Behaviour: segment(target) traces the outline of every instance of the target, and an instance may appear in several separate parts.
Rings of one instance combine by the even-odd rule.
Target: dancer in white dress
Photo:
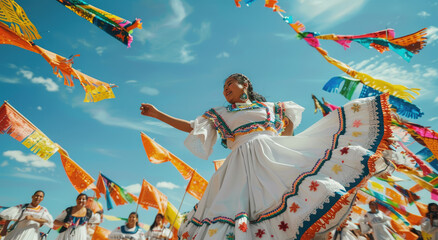
[[[387,169],[388,165],[381,156],[381,151],[389,148],[387,138],[391,137],[390,124],[391,114],[387,100],[388,95],[355,100],[334,111],[298,135],[292,137],[293,129],[300,124],[303,108],[293,102],[283,102],[277,103],[265,102],[264,98],[253,91],[252,85],[248,78],[241,74],[234,74],[226,79],[223,91],[224,96],[231,106],[212,108],[194,121],[188,121],[172,117],[160,111],[150,104],[142,104],[140,109],[143,115],[153,117],[189,134],[184,144],[196,155],[206,160],[211,153],[219,131],[222,140],[222,144],[231,150],[222,167],[212,176],[201,200],[187,216],[187,221],[181,225],[178,235],[182,239],[311,239],[317,234],[327,234],[342,222],[350,212],[358,189],[373,175]]]
[[[7,221],[2,230],[0,236],[5,236],[7,228],[10,221],[15,221],[14,226],[12,224],[13,230],[8,233],[4,239],[5,240],[38,240],[40,235],[39,229],[44,225],[50,228],[53,226],[53,221],[52,217],[46,208],[39,205],[44,198],[45,194],[43,191],[39,190],[33,194],[31,204],[23,204],[13,207],[7,209],[0,213],[0,218],[1,218]]]
[[[372,234],[375,240],[389,240],[394,239],[394,238],[390,232],[390,231],[395,232],[391,227],[390,223],[391,219],[391,218],[380,211],[378,210],[378,206],[376,202],[372,200],[369,204],[370,211],[365,214],[363,219],[361,221],[371,226],[372,232]]]
[[[95,215],[91,210],[85,207],[87,200],[88,196],[83,193],[78,195],[76,202],[76,206],[73,206],[66,209],[55,219],[54,223],[55,227],[57,226],[61,226],[60,232],[56,240],[87,240],[87,223],[100,223],[100,217]]]
[[[438,240],[438,205],[435,203],[431,203],[429,204],[428,205],[428,212],[426,213],[426,217],[422,220],[421,227],[421,229],[424,239],[437,240]]]
[[[160,213],[158,213],[155,218],[154,221],[146,235],[146,240],[167,240],[172,238],[172,233],[169,229],[164,226],[164,215]]]
[[[145,234],[138,224],[138,214],[135,212],[131,212],[128,218],[128,222],[126,224],[119,227],[112,231],[108,238],[111,240],[121,239],[126,240],[145,240]]]

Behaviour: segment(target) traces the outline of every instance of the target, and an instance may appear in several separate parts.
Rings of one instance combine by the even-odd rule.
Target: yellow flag
[[[25,12],[22,7],[12,0],[0,0],[0,20],[5,22],[9,22],[11,24],[10,27],[14,32],[20,35],[23,35],[26,39],[30,41],[42,38],[40,37],[36,28],[33,24],[28,18]]]
[[[33,152],[40,157],[45,160],[48,160],[52,155],[58,151],[58,145],[54,143],[46,136],[41,132],[39,130],[35,130],[31,135],[27,137],[25,141],[24,140],[22,144],[28,148]]]
[[[184,216],[180,214],[179,213],[177,217],[177,208],[174,206],[169,202],[167,203],[167,207],[164,215],[167,220],[172,226],[173,223],[173,227],[178,230],[179,229],[184,218]]]

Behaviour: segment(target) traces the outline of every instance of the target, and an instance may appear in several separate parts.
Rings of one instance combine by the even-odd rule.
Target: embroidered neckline
[[[231,104],[226,107],[227,111],[231,112],[244,110],[255,109],[263,107],[264,106],[260,103],[255,101],[250,104],[244,103],[237,103]]]
[[[128,231],[126,225],[122,225],[124,226],[121,226],[121,232],[125,234],[136,234],[138,232],[139,228],[140,227],[136,226],[135,227],[133,231]]]

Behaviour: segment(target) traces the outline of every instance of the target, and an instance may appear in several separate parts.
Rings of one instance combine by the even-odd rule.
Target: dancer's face
[[[135,214],[130,214],[128,220],[128,225],[133,226],[137,224],[138,220],[137,215]]]
[[[35,207],[39,205],[44,198],[44,194],[41,192],[37,192],[32,196],[32,200],[31,202],[32,206],[36,206]]]
[[[156,224],[161,226],[163,223],[163,219],[161,215],[157,215],[155,219],[155,222]]]
[[[224,85],[223,94],[225,98],[229,103],[233,104],[237,102],[245,102],[240,99],[240,98],[245,91],[246,94],[246,90],[248,86],[247,82],[243,84],[240,83],[235,79],[231,77],[226,80]]]
[[[77,198],[76,202],[78,207],[85,207],[87,201],[87,197],[84,195],[80,196],[79,198]]]

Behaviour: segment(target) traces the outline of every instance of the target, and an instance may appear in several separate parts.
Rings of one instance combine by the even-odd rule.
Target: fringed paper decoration
[[[438,171],[438,161],[437,159],[428,148],[425,147],[415,154],[423,160],[429,163],[430,166],[434,168],[437,173]]]
[[[285,17],[280,11],[276,11],[279,15],[287,24],[291,26],[298,35],[299,38],[304,39],[307,43],[318,51],[328,62],[337,67],[353,78],[358,80],[363,84],[382,92],[387,93],[410,102],[415,98],[413,94],[419,94],[418,88],[408,88],[404,86],[392,84],[379,79],[376,79],[366,74],[355,70],[346,64],[329,56],[327,52],[321,48],[319,43],[318,34],[311,32],[305,32],[305,25],[298,21],[291,23],[291,17]],[[425,44],[425,29],[423,29],[418,32],[401,38],[395,39],[392,38],[394,44],[402,47],[412,53],[417,53]],[[374,42],[368,43],[372,46],[383,51],[387,47],[378,44],[384,44],[385,40],[378,43]],[[344,41],[340,43],[345,47],[349,45],[348,41],[353,39],[342,39],[336,38],[336,35],[329,35],[335,40]],[[374,35],[382,36],[382,32]],[[352,38],[356,40],[361,38]],[[327,36],[320,39],[328,38]],[[405,51],[402,55],[406,55]],[[393,35],[389,36],[393,38]]]
[[[141,29],[142,27],[141,19],[137,19],[133,22],[124,19],[109,13],[90,5],[84,1],[80,0],[56,0],[72,11],[81,17],[103,30],[108,34],[119,40],[121,42],[129,47],[130,47],[134,37],[131,36],[133,29],[137,28]]]
[[[11,23],[9,28],[13,30],[16,34],[21,35],[27,40],[32,41],[41,38],[36,28],[33,24],[28,18],[24,10],[15,1],[11,0],[0,0],[0,21]]]
[[[392,106],[391,107],[397,110],[397,113],[403,116],[410,118],[417,119],[423,116],[424,114],[418,106],[402,99],[394,96],[390,96],[389,101]],[[384,92],[382,92],[377,90],[370,87],[364,85],[361,92],[358,98],[362,98],[380,95]]]
[[[84,74],[72,67],[73,59],[68,59],[42,48],[28,41],[22,36],[16,34],[4,24],[0,22],[0,44],[7,44],[14,45],[39,54],[52,66],[55,75],[60,78],[64,76],[64,84],[68,86],[74,86],[72,79],[78,79],[86,92],[86,96],[84,102],[96,102],[104,99],[115,98],[112,88],[117,86],[103,82],[102,82]]]
[[[166,210],[168,203],[167,197],[156,188],[145,180],[143,179],[141,191],[138,200],[138,204],[146,209],[148,209],[148,207],[152,207],[158,209],[158,212],[163,214],[167,211]]]
[[[328,92],[338,92],[346,98],[350,100],[351,100],[352,96],[360,81],[355,79],[344,77],[333,77],[324,85],[323,90],[324,90]],[[344,83],[342,88],[339,92],[339,90],[341,83]]]
[[[398,235],[396,236],[393,235],[393,237],[397,240],[417,240],[419,236],[410,231],[410,227],[409,227],[404,224],[402,224],[395,220],[391,220],[391,226],[395,231]],[[413,223],[412,225],[414,225]]]
[[[399,142],[398,143],[404,150],[407,155],[411,158],[415,160],[415,161],[420,167],[422,171],[424,176],[428,175],[432,173],[433,173],[432,169],[428,166],[419,158],[403,144],[404,143]]]
[[[407,199],[408,203],[411,204],[420,199],[420,197],[414,193],[404,188],[399,185],[394,183],[392,186]]]
[[[71,159],[65,151],[61,150],[60,152],[61,160],[62,163],[67,176],[69,179],[74,188],[80,193],[81,193],[88,188],[88,186],[92,184],[95,180],[82,168],[75,162]]]
[[[173,225],[173,228],[177,230],[179,229],[184,219],[184,216],[180,214],[179,214],[178,210],[174,205],[169,202],[167,204],[166,210],[164,215],[166,220],[172,225]]]
[[[398,54],[404,59],[409,62],[413,55],[418,53],[426,44],[426,27],[414,33],[406,36],[394,38],[394,29],[389,29],[367,34],[361,35],[337,35],[333,34],[325,35],[319,35],[314,37],[318,39],[329,40],[333,40],[337,42],[342,45],[344,49],[349,48],[351,42],[353,41],[358,43],[368,48],[374,48],[381,53],[391,50]]]
[[[206,189],[208,184],[208,181],[203,178],[200,174],[195,171],[194,172],[186,189],[186,193],[187,192],[197,199],[200,201]]]
[[[58,147],[59,146],[54,143],[46,136],[40,131],[37,128],[35,131],[22,142],[22,144],[28,148],[38,156],[45,160],[48,160],[52,155],[58,151]]]
[[[0,108],[0,134],[8,134],[19,142],[23,141],[22,144],[28,148],[38,156],[44,160],[48,160],[53,154],[57,152],[59,148],[57,144],[54,143],[45,135],[28,120],[15,109],[9,103],[5,102]]]

